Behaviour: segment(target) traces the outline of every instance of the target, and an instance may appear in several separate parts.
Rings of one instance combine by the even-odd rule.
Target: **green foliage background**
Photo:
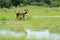
[[[43,6],[56,7],[60,6],[60,0],[0,0],[0,7],[2,8],[6,7],[4,8],[9,8],[13,6],[17,7],[18,6],[23,6],[30,5]]]

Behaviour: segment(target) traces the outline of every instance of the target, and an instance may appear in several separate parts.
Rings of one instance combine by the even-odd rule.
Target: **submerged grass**
[[[11,20],[7,21],[1,21],[0,24],[0,29],[6,28],[5,29],[15,30],[16,32],[16,30],[19,31],[23,30],[24,32],[24,27],[29,28],[33,30],[42,30],[46,29],[50,30],[50,32],[56,33],[60,33],[59,30],[60,32],[60,18],[33,18],[29,20],[25,19],[25,21],[9,21]]]

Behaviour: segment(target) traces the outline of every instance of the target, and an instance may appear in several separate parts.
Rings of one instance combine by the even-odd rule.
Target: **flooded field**
[[[22,40],[60,40],[60,34],[52,33],[50,33],[48,29],[47,29],[40,31],[35,31],[30,29],[26,29],[24,30],[28,33],[27,34],[24,32],[20,32],[20,33],[8,30],[4,29],[2,30],[0,30],[0,36],[4,37],[8,37],[6,38],[4,39],[7,39],[9,37],[18,38],[23,38],[20,40],[24,39]],[[1,38],[0,37],[0,39],[1,39]]]
[[[5,21],[0,21],[0,40],[60,40],[60,17],[46,17],[42,16],[44,17],[39,18],[41,17],[37,17],[35,18],[34,16],[34,18],[30,20],[20,21],[9,21],[11,20]]]

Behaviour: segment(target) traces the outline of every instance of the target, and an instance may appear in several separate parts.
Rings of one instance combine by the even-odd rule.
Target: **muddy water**
[[[0,30],[0,36],[10,36],[17,37],[21,37],[26,36],[24,37],[28,40],[29,39],[35,38],[33,39],[39,40],[45,38],[47,38],[47,40],[49,39],[56,40],[60,39],[60,34],[55,34],[54,32],[54,34],[49,32],[49,30],[45,29],[47,30],[41,31],[33,31],[29,29],[25,29],[25,30],[27,33],[28,34],[23,33],[19,32],[21,33],[16,33],[16,32],[4,29],[5,30]]]

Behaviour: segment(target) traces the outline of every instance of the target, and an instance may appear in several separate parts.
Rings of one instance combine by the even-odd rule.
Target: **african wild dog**
[[[23,12],[17,12],[16,14],[16,18],[19,18],[17,17],[22,16],[22,19],[24,19],[26,14],[27,14],[27,10],[28,11],[26,8]]]

